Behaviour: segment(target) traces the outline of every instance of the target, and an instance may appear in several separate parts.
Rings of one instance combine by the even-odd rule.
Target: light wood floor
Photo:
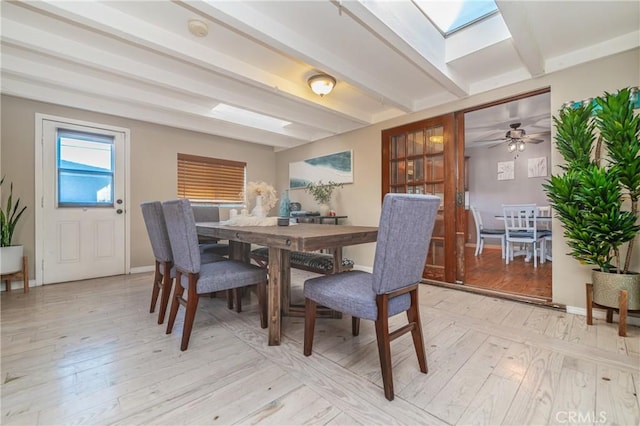
[[[491,424],[526,425],[537,424],[603,424],[636,425],[640,423],[640,328],[629,327],[629,338],[617,337],[616,326],[597,319],[595,326],[586,326],[584,318],[555,310],[426,285],[419,288],[429,373],[420,375],[410,336],[406,335],[391,343],[396,399],[390,403],[383,396],[373,323],[363,320],[360,337],[350,336],[350,319],[318,319],[313,356],[302,356],[303,319],[284,318],[282,346],[268,348],[265,330],[260,329],[255,304],[245,300],[245,311],[239,314],[226,309],[225,300],[202,297],[188,351],[179,352],[182,316],[169,336],[148,311],[152,274],[138,274],[32,288],[28,295],[17,291],[1,296],[1,324],[2,424],[288,424]],[[294,282],[301,283],[306,273],[294,271]]]

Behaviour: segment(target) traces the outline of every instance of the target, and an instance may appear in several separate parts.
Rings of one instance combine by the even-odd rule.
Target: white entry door
[[[36,240],[41,243],[40,257],[41,277],[37,277],[38,281],[45,284],[123,274],[127,269],[125,173],[125,148],[128,138],[128,131],[91,125],[87,125],[42,118],[42,150],[41,205],[37,210]]]

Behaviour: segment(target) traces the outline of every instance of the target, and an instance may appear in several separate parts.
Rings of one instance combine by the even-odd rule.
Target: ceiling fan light
[[[308,79],[308,83],[312,91],[321,97],[330,93],[333,89],[336,84],[335,78],[329,75],[325,74],[318,74],[313,76]]]
[[[519,152],[523,152],[525,149],[526,144],[525,141],[521,140],[520,139],[517,143],[517,148]]]
[[[512,153],[513,152],[517,149],[517,146],[515,141],[513,140],[509,142],[508,147],[508,152]]]

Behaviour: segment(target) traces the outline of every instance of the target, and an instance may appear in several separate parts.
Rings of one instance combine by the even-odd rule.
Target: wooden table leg
[[[619,294],[619,329],[618,334],[622,337],[626,337],[627,333],[626,332],[627,314],[628,304],[628,294],[627,290],[621,290]]]
[[[587,321],[587,325],[593,325],[592,309],[593,307],[593,284],[587,282],[586,287],[586,299]]]
[[[290,255],[290,251],[282,251],[280,267],[281,296],[280,300],[281,304],[281,309],[282,315],[288,316],[290,312],[291,298],[291,278]]]
[[[269,247],[269,270],[268,293],[268,343],[271,347],[280,345],[281,339],[281,317],[280,308],[282,279],[283,273],[281,269],[283,265],[282,259],[283,255],[288,255],[287,251],[276,248]]]

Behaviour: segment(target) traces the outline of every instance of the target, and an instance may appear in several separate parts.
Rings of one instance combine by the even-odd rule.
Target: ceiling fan
[[[494,139],[497,140],[502,141],[490,146],[489,149],[503,144],[502,140],[508,142],[507,148],[509,152],[519,151],[520,152],[524,151],[527,143],[537,144],[543,142],[543,139],[537,139],[533,137],[544,134],[545,133],[540,133],[532,135],[526,135],[526,131],[521,127],[520,129],[521,123],[518,122],[509,124],[511,129],[506,132],[504,138]]]

